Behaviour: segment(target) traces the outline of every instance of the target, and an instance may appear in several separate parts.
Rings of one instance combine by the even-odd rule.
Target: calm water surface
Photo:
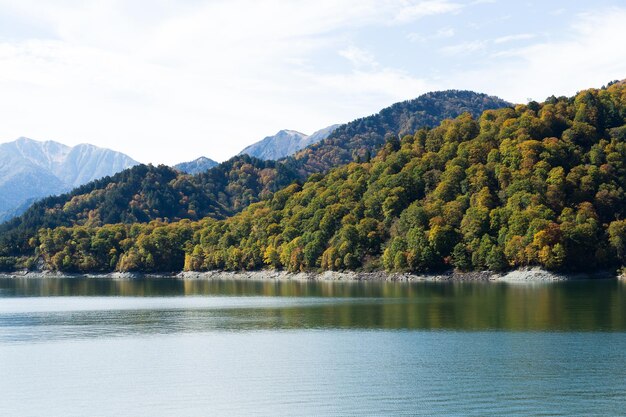
[[[626,284],[608,281],[549,284],[439,283],[374,283],[201,281],[169,279],[28,279],[0,279],[0,416],[110,416],[133,415],[164,416],[290,416],[403,415],[486,416],[520,415],[566,416],[626,416]]]

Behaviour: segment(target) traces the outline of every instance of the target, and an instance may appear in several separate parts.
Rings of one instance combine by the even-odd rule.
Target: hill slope
[[[360,121],[348,123],[341,131],[355,131],[355,137],[344,144],[338,138],[330,137],[315,145],[313,150],[298,158],[291,157],[278,161],[264,161],[245,155],[235,157],[207,171],[194,176],[179,173],[167,167],[138,168],[79,188],[67,194],[39,202],[20,217],[9,223],[0,226],[0,255],[10,253],[20,253],[26,250],[27,236],[33,236],[39,228],[78,225],[94,226],[118,222],[144,222],[160,218],[170,221],[188,218],[193,220],[207,216],[218,218],[228,217],[253,203],[269,197],[273,193],[295,181],[304,181],[310,174],[327,171],[336,164],[342,164],[349,161],[350,146],[360,152],[370,152],[374,154],[384,141],[383,133],[411,117],[410,111],[414,108],[420,112],[418,118],[430,126],[436,118],[447,114],[457,115],[476,105],[472,113],[480,113],[484,107],[490,108],[505,105],[503,101],[483,94],[448,91],[426,95],[427,99],[414,99],[410,105],[395,105],[369,118],[367,124]],[[439,97],[443,100],[452,100],[454,104],[433,105],[433,97]],[[159,181],[148,188],[143,187],[153,175],[161,176]],[[429,116],[429,110],[437,111],[437,116]],[[166,202],[175,206],[170,208],[163,207]],[[313,160],[321,163],[307,164]]]
[[[435,127],[444,119],[456,117],[466,112],[477,118],[486,110],[507,107],[511,104],[496,97],[469,91],[448,90],[427,93],[415,99],[394,104],[373,115],[356,120],[340,126],[331,133],[327,139],[300,151],[294,155],[295,165],[304,177],[313,172],[323,172],[333,167],[339,166],[358,159],[366,159],[374,155],[383,144],[388,133],[398,136],[414,132],[421,127]]]
[[[485,112],[477,121],[465,115],[430,130],[422,130],[398,140],[391,138],[372,163],[352,164],[332,171],[324,177],[313,177],[301,187],[293,186],[225,221],[204,225],[193,239],[194,249],[187,252],[187,269],[284,267],[290,270],[377,268],[401,271],[427,271],[445,268],[498,270],[533,265],[562,270],[586,270],[626,265],[626,207],[626,86],[616,84],[606,89],[583,91],[573,98],[551,98],[543,103]]]
[[[156,270],[255,269],[267,266],[292,270],[379,268],[400,271],[427,271],[446,268],[498,270],[533,265],[562,270],[583,270],[626,266],[626,143],[626,85],[615,84],[605,89],[583,91],[571,98],[551,98],[541,104],[533,102],[513,108],[486,111],[477,121],[467,114],[400,139],[391,137],[371,162],[352,163],[323,175],[314,175],[302,186],[294,184],[228,219],[135,226],[114,225],[93,229],[77,228],[40,231],[37,247],[48,267],[69,270],[110,270]]]

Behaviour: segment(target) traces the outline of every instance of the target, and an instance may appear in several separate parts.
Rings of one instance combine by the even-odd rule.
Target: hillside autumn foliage
[[[293,184],[231,217],[221,220],[206,218],[198,221],[42,229],[30,243],[50,268],[71,271],[156,271],[277,268],[291,270],[376,270],[424,272],[453,268],[461,270],[500,270],[536,265],[552,270],[578,271],[626,266],[626,86],[618,82],[605,88],[582,91],[573,97],[551,97],[544,102],[486,111],[477,120],[467,113],[441,123],[438,127],[421,129],[412,134],[390,137],[373,159],[336,168],[326,174],[313,174],[303,185]]]
[[[207,217],[223,219],[233,215],[253,203],[267,199],[275,192],[294,182],[303,182],[310,174],[322,172],[360,158],[369,159],[384,144],[386,135],[406,131],[412,132],[418,127],[434,127],[446,118],[455,117],[467,111],[478,117],[485,109],[499,108],[510,104],[498,98],[468,91],[449,90],[427,93],[415,99],[397,103],[376,114],[342,125],[327,139],[301,151],[298,155],[277,161],[265,161],[245,155],[237,156],[213,168],[195,175],[188,175],[166,166],[141,165],[82,186],[66,194],[46,198],[34,204],[22,215],[0,226],[0,257],[21,255],[29,251],[28,241],[42,228],[81,226],[93,227],[119,223],[130,224],[154,221],[171,222],[184,219],[197,220]]]

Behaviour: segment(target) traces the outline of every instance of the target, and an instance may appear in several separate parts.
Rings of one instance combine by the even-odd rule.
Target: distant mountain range
[[[191,174],[197,174],[208,170],[220,164],[219,163],[209,158],[202,156],[192,161],[179,163],[174,166],[175,169],[184,173]]]
[[[503,270],[533,266],[564,272],[626,269],[626,171],[622,165],[626,157],[626,85],[615,81],[603,88],[581,91],[574,97],[550,97],[544,102],[513,105],[497,98],[468,91],[450,90],[425,94],[413,100],[397,103],[374,114],[340,126],[325,139],[280,160],[262,160],[245,154],[236,156],[204,172],[191,176],[166,166],[139,165],[77,188],[69,193],[40,200],[19,217],[0,225],[0,268],[11,270],[34,267],[69,272],[161,272],[219,270],[251,270],[269,267],[294,272],[328,270],[383,270],[397,272],[430,273],[442,270]]]
[[[335,124],[319,130],[309,135],[293,130],[284,129],[272,136],[268,136],[263,139],[248,146],[238,153],[237,156],[248,155],[255,158],[263,160],[278,160],[290,156],[303,149],[311,145],[319,142],[327,138],[340,124]],[[188,162],[184,162],[174,165],[173,168],[183,173],[195,175],[206,171],[220,164],[209,158],[203,156]]]
[[[246,154],[264,160],[277,160],[294,154],[298,151],[325,139],[340,125],[336,124],[319,130],[310,135],[307,135],[294,130],[281,130],[275,135],[266,137],[260,141],[250,145],[241,151],[238,155]]]
[[[20,214],[34,201],[40,198],[64,192],[96,179],[111,175],[138,164],[131,158],[121,153],[87,144],[82,144],[72,147],[53,141],[38,141],[22,137],[17,140],[0,145],[0,222]]]
[[[94,181],[75,189],[69,193],[35,202],[24,214],[0,226],[0,257],[31,251],[27,238],[35,236],[40,229],[62,226],[84,225],[93,226],[116,223],[144,223],[159,219],[169,221],[184,219],[198,220],[207,217],[217,219],[229,217],[253,203],[267,199],[286,190],[292,190],[313,174],[321,175],[331,169],[358,160],[365,161],[374,156],[389,140],[399,142],[398,133],[410,134],[423,127],[436,127],[443,119],[456,117],[466,112],[477,118],[485,110],[511,106],[507,102],[494,97],[467,91],[450,90],[425,94],[416,99],[392,105],[378,113],[340,126],[327,138],[299,151],[294,155],[278,160],[263,160],[247,155],[238,155],[208,170],[192,176],[182,175],[180,171],[164,166],[137,166],[119,173],[112,177]]]

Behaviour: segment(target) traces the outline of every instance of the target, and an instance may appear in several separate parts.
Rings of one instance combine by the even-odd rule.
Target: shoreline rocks
[[[567,275],[554,273],[538,268],[525,268],[502,273],[487,271],[464,272],[450,271],[434,274],[388,273],[380,271],[373,272],[337,271],[313,272],[301,272],[295,273],[273,270],[247,271],[205,271],[201,272],[191,271],[185,271],[177,273],[140,273],[126,272],[73,274],[54,271],[23,271],[8,273],[0,273],[0,278],[105,278],[110,279],[171,278],[195,280],[256,280],[263,281],[270,280],[283,281],[374,282],[504,282],[511,283],[534,282],[559,282],[577,280],[600,279],[617,279],[624,280],[624,276],[607,271],[603,271],[587,274],[580,273]]]

